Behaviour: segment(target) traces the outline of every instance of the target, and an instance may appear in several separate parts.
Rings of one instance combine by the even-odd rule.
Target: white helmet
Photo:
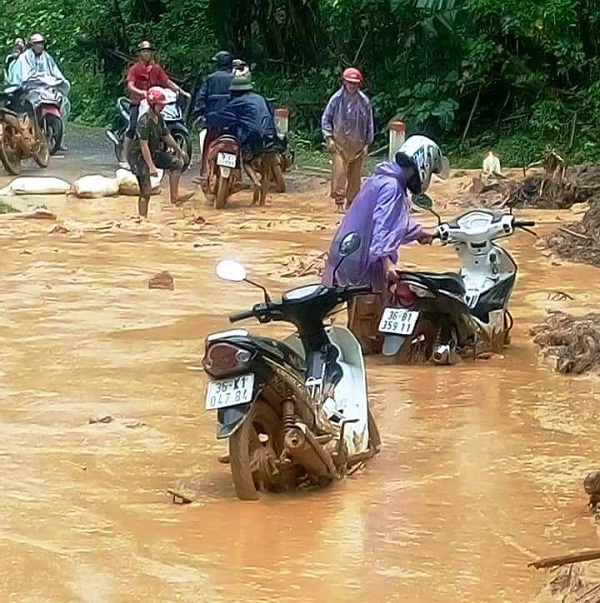
[[[32,44],[41,43],[45,43],[45,39],[43,35],[39,33],[35,33],[30,36],[29,42]]]
[[[415,179],[407,183],[409,190],[415,194],[427,191],[433,173],[443,175],[448,169],[448,164],[447,159],[443,157],[439,147],[433,140],[421,135],[412,135],[405,141],[396,154],[395,159],[397,163],[403,167],[407,167],[410,165],[416,169],[419,182]]]

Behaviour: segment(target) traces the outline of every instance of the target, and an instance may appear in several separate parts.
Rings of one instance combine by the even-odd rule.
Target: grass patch
[[[0,214],[17,213],[19,213],[19,210],[18,210],[8,203],[4,201],[0,200]]]

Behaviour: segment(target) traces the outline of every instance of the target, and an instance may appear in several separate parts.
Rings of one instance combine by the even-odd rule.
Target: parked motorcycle
[[[10,86],[0,92],[0,160],[8,173],[12,175],[19,175],[21,171],[21,161],[33,158],[38,165],[44,168],[48,166],[50,155],[48,145],[33,105],[26,95],[26,90],[17,86]]]
[[[67,96],[60,90],[64,90],[62,82],[52,77],[46,76],[40,79],[36,79],[28,80],[24,86],[28,98],[34,107],[38,116],[38,120],[47,139],[51,156],[56,154],[61,147],[64,134],[64,126],[62,110],[63,104],[68,103]]]
[[[517,273],[517,265],[509,253],[493,241],[514,234],[517,227],[525,230],[535,225],[535,221],[519,220],[512,214],[479,209],[469,211],[448,222],[442,222],[440,218],[436,236],[443,245],[453,245],[460,259],[461,267],[459,273],[397,272],[398,280],[390,286],[391,303],[383,310],[378,332],[384,334],[383,355],[400,360],[423,359],[432,361],[436,364],[453,364],[471,348],[476,355],[482,345],[485,351],[501,351],[509,342],[513,320],[508,308]]]
[[[183,172],[188,168],[192,155],[193,150],[190,132],[186,124],[191,104],[191,96],[179,95],[169,89],[163,89],[167,102],[161,114],[171,134],[179,146],[187,154],[188,162],[184,165]],[[125,134],[129,124],[131,106],[129,99],[120,96],[116,105],[117,111],[112,130],[107,130],[106,135],[113,144],[116,158],[119,163],[127,158],[122,157]],[[140,108],[140,117],[145,112]]]
[[[251,310],[230,316],[230,321],[235,322],[254,317],[261,323],[284,321],[294,325],[298,330],[283,341],[251,335],[243,328],[207,336],[203,366],[210,379],[206,396],[206,410],[217,410],[217,439],[229,439],[229,462],[237,496],[243,500],[256,500],[261,492],[282,492],[304,485],[323,486],[346,475],[359,463],[378,454],[381,443],[377,427],[369,409],[365,368],[360,344],[348,329],[338,326],[325,326],[324,320],[336,307],[357,295],[370,292],[370,287],[329,287],[319,284],[300,287],[284,293],[280,301],[272,301],[265,289],[247,279],[245,268],[236,262],[226,260],[217,264],[217,275],[224,280],[244,281],[262,288],[265,302],[256,304]],[[351,232],[340,244],[341,261],[359,248],[360,236]]]

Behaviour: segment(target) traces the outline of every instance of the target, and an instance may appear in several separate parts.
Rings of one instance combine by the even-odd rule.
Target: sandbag
[[[118,183],[120,194],[124,195],[135,196],[139,196],[139,187],[136,176],[131,171],[124,169],[118,169],[116,172],[116,179]],[[157,169],[158,177],[151,177],[151,194],[158,194],[160,191],[160,185],[165,170]]]
[[[110,178],[96,174],[83,177],[74,182],[73,187],[75,195],[80,198],[95,198],[108,197],[119,193],[119,183],[117,178]]]
[[[29,194],[33,195],[50,194],[65,194],[70,191],[71,185],[66,181],[53,177],[18,177],[8,184],[9,185],[0,190],[0,195],[6,196],[11,195],[25,195]]]

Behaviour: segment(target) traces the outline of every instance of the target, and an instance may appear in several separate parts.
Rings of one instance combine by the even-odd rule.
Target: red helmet
[[[358,69],[354,68],[347,68],[343,73],[343,81],[351,83],[361,84],[363,79],[362,73]]]
[[[147,97],[147,101],[149,105],[166,105],[166,99],[165,95],[163,91],[160,87],[152,87],[148,90]]]

